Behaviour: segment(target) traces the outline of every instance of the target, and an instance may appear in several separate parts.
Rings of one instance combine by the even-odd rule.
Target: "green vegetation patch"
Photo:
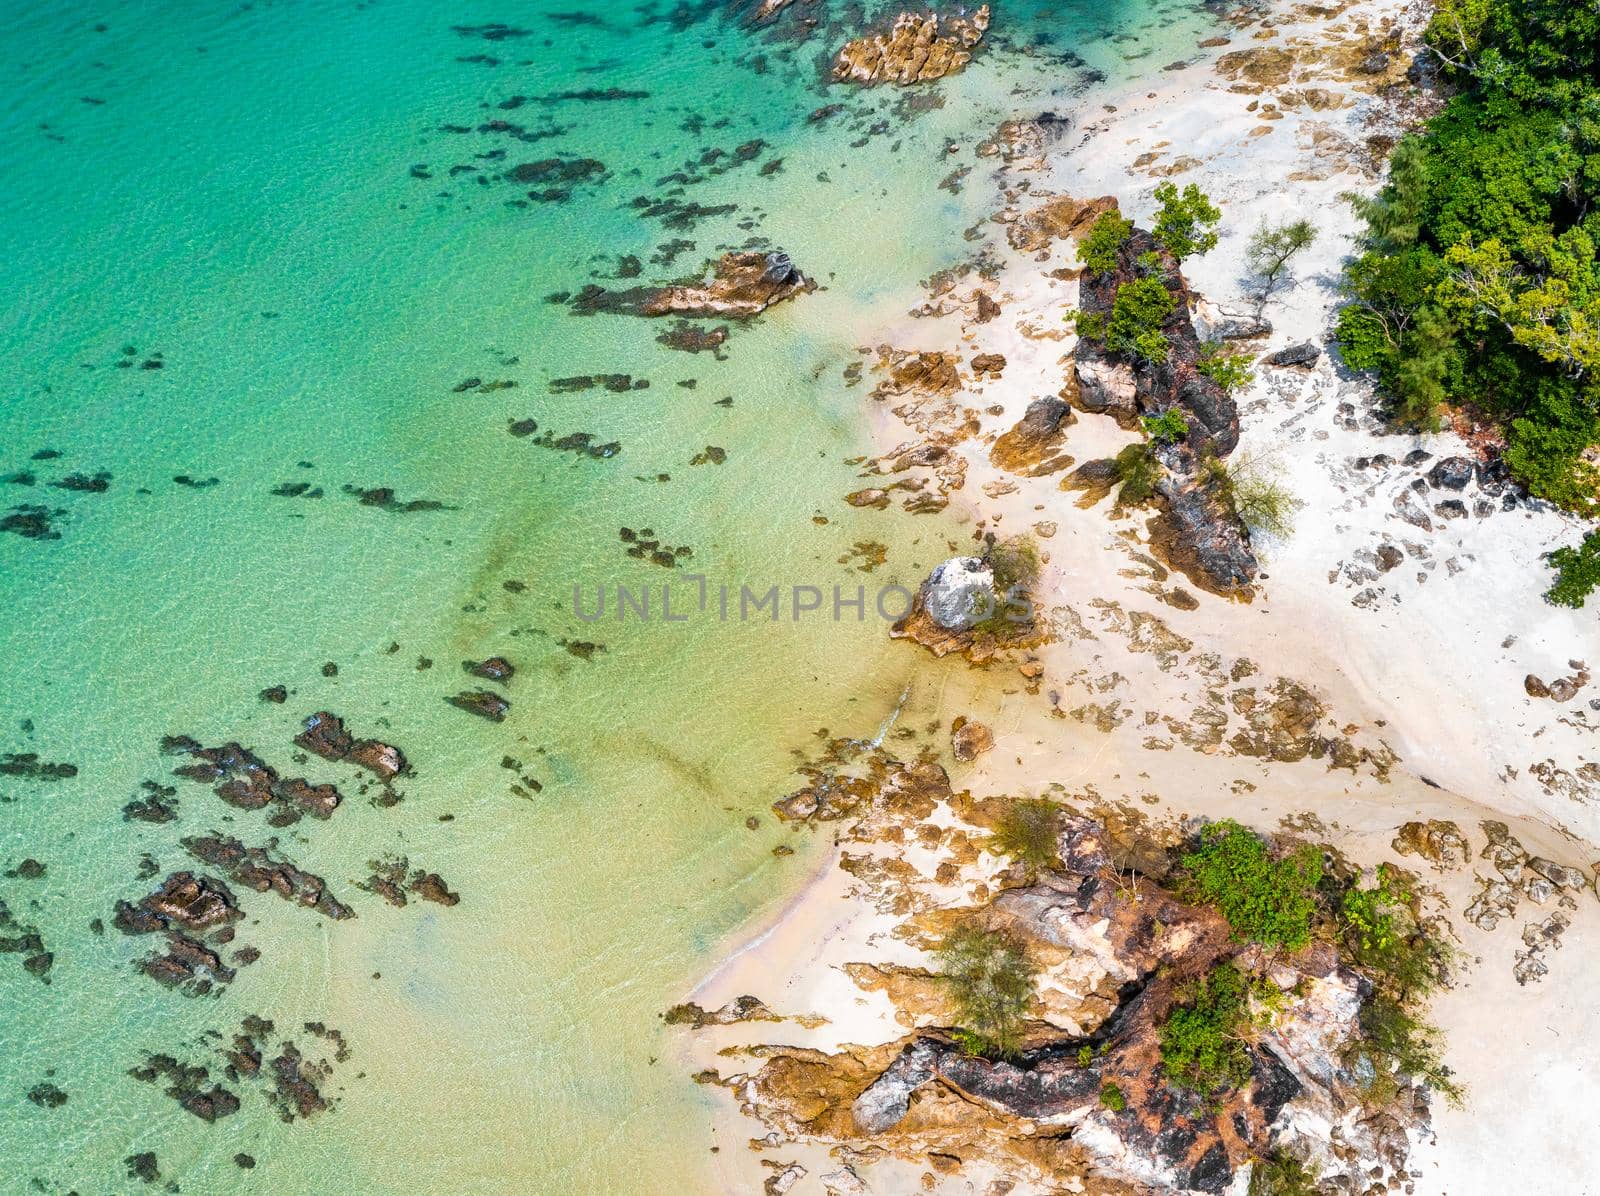
[[[1161,328],[1178,303],[1158,277],[1141,277],[1123,283],[1118,287],[1111,312],[1104,329],[1104,342],[1107,350],[1128,354],[1149,362],[1161,362],[1167,357],[1170,345]]]
[[[1098,274],[1110,273],[1116,269],[1118,252],[1130,237],[1134,227],[1132,221],[1124,218],[1117,211],[1108,211],[1100,215],[1080,244],[1078,250],[1079,256],[1087,269]]]
[[[1185,440],[1188,434],[1188,422],[1180,409],[1173,407],[1156,416],[1145,416],[1142,420],[1143,429],[1150,440],[1158,444],[1173,444]]]
[[[1600,437],[1600,155],[1600,7],[1549,0],[1441,0],[1427,34],[1456,93],[1420,133],[1401,140],[1392,156],[1388,184],[1378,197],[1351,199],[1366,226],[1360,253],[1348,267],[1344,282],[1351,301],[1338,320],[1338,339],[1349,364],[1376,372],[1401,423],[1434,428],[1446,409],[1467,405],[1500,423],[1508,440],[1504,459],[1514,476],[1534,494],[1577,513],[1600,514],[1600,473],[1582,456]]]
[[[1059,863],[1058,837],[1060,805],[1045,799],[1019,799],[1011,804],[1002,816],[990,842],[992,849],[1022,863],[1031,869],[1056,867]]]
[[[1248,1043],[1255,1020],[1250,1009],[1250,997],[1256,988],[1271,982],[1251,980],[1231,962],[1224,962],[1189,987],[1169,1013],[1160,1031],[1160,1048],[1163,1063],[1171,1084],[1210,1095],[1238,1087],[1250,1079],[1253,1065]]]
[[[1237,938],[1295,950],[1309,943],[1312,919],[1316,911],[1315,890],[1322,877],[1321,855],[1311,846],[1302,846],[1283,858],[1274,859],[1263,839],[1232,820],[1224,820],[1204,829],[1198,848],[1183,857],[1185,896],[1216,906],[1228,921]]]
[[[1156,187],[1154,195],[1160,206],[1152,233],[1155,239],[1179,261],[1208,252],[1219,242],[1216,228],[1222,214],[1196,184],[1189,184],[1180,192],[1172,182],[1164,182]]]
[[[1588,534],[1579,546],[1558,548],[1547,555],[1549,562],[1558,572],[1556,580],[1547,593],[1545,598],[1552,604],[1574,608],[1581,608],[1589,596],[1600,583],[1600,530]]]

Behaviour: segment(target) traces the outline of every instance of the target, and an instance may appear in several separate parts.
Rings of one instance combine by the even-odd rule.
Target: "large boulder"
[[[919,597],[922,610],[941,628],[951,631],[967,631],[988,616],[995,609],[994,575],[987,563],[977,557],[954,557],[936,566],[921,586]]]

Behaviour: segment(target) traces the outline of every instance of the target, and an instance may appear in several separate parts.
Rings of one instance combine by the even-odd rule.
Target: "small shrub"
[[[1121,484],[1116,503],[1120,506],[1132,506],[1144,503],[1154,495],[1161,468],[1147,442],[1127,445],[1114,459],[1117,481]]]
[[[1453,1105],[1460,1106],[1465,1091],[1450,1075],[1442,1060],[1443,1043],[1440,1031],[1408,1011],[1402,1002],[1380,990],[1367,1000],[1359,1016],[1361,1038],[1350,1046],[1355,1056],[1365,1056],[1374,1073],[1367,1087],[1367,1098],[1380,1105],[1392,1101],[1398,1090],[1397,1076],[1404,1074],[1419,1079],[1444,1096]]]
[[[1128,239],[1134,227],[1132,221],[1124,218],[1117,211],[1108,211],[1099,216],[1078,248],[1079,256],[1087,269],[1095,273],[1108,273],[1116,269],[1118,251]]]
[[[1571,608],[1581,608],[1589,596],[1600,584],[1600,530],[1589,533],[1578,547],[1565,547],[1557,549],[1548,554],[1547,560],[1558,572],[1556,580],[1545,596],[1550,603]]]
[[[1126,1109],[1126,1099],[1119,1086],[1114,1083],[1106,1083],[1100,1090],[1099,1099],[1102,1106],[1115,1113],[1120,1113]]]
[[[1262,461],[1241,454],[1229,463],[1213,456],[1202,462],[1202,473],[1220,499],[1228,504],[1242,522],[1253,532],[1260,532],[1283,538],[1293,533],[1294,514],[1304,504]]]
[[[1035,971],[1020,940],[1003,932],[968,924],[951,932],[936,952],[943,979],[961,1026],[956,1038],[969,1053],[995,1058],[1017,1056],[1025,1014],[1033,996]]]
[[[1409,909],[1415,896],[1396,870],[1384,864],[1378,869],[1378,884],[1372,889],[1351,888],[1345,892],[1339,903],[1339,917],[1345,948],[1354,962],[1365,970],[1378,986],[1404,1002],[1427,994],[1440,983],[1450,963],[1450,948],[1417,924]]]
[[[1226,351],[1220,343],[1213,341],[1202,346],[1201,353],[1196,363],[1196,371],[1212,380],[1226,393],[1231,394],[1254,381],[1250,354]]]
[[[1080,1068],[1086,1068],[1090,1066],[1094,1058],[1094,1052],[1092,1048],[1086,1044],[1080,1047],[1077,1056],[1077,1061]]]
[[[1175,407],[1167,409],[1158,416],[1147,416],[1142,418],[1142,425],[1147,436],[1156,444],[1173,444],[1184,440],[1188,434],[1188,423],[1181,410]]]
[[[1002,817],[991,840],[991,847],[999,853],[1007,855],[1032,869],[1054,867],[1059,861],[1057,836],[1060,808],[1056,803],[1043,799],[1021,799],[1012,803]]]
[[[1215,229],[1222,215],[1195,183],[1187,185],[1181,193],[1172,182],[1164,182],[1156,187],[1154,195],[1160,205],[1153,231],[1154,237],[1178,260],[1206,253],[1216,246],[1219,237]]]
[[[988,616],[975,625],[974,629],[999,637],[1017,634],[1032,626],[1034,614],[1031,598],[1038,585],[1042,565],[1037,544],[1030,535],[1018,535],[991,545],[985,557],[994,578],[995,604]]]
[[[1248,1196],[1321,1196],[1321,1190],[1311,1173],[1302,1162],[1280,1149],[1267,1158],[1257,1160],[1253,1163]]]
[[[1183,994],[1182,1003],[1173,1007],[1160,1031],[1160,1047],[1163,1064],[1173,1085],[1210,1095],[1239,1086],[1248,1080],[1253,1066],[1245,1037],[1251,1023],[1249,1004],[1251,981],[1230,962],[1220,964]]]
[[[1261,837],[1232,820],[1224,820],[1204,829],[1198,849],[1185,855],[1182,862],[1187,874],[1182,883],[1187,896],[1215,905],[1228,921],[1237,938],[1296,950],[1309,942],[1311,921],[1316,909],[1315,890],[1322,876],[1321,856],[1313,847],[1303,846],[1282,859],[1273,859]]]

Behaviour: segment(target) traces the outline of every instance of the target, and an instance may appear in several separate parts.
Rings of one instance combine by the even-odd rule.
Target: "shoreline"
[[[1153,815],[1236,817],[1253,826],[1314,818],[1323,837],[1365,862],[1398,858],[1388,843],[1398,825],[1415,819],[1504,820],[1530,849],[1588,870],[1600,822],[1572,788],[1493,757],[1536,747],[1554,760],[1582,760],[1584,730],[1512,689],[1470,688],[1483,674],[1508,673],[1479,626],[1440,628],[1425,612],[1493,609],[1449,594],[1444,578],[1491,586],[1529,628],[1539,675],[1554,675],[1582,634],[1574,617],[1550,614],[1532,584],[1505,586],[1558,532],[1559,515],[1530,506],[1487,525],[1470,517],[1445,549],[1411,553],[1418,580],[1392,587],[1359,557],[1374,537],[1397,540],[1388,508],[1423,470],[1354,483],[1335,455],[1461,451],[1453,433],[1407,438],[1375,434],[1370,382],[1346,375],[1325,357],[1312,372],[1257,368],[1257,384],[1239,395],[1244,451],[1273,443],[1304,502],[1295,536],[1267,546],[1256,601],[1247,606],[1184,590],[1184,580],[1152,561],[1137,520],[1106,518],[1107,500],[1084,510],[1055,489],[1060,475],[1021,479],[990,463],[988,449],[1034,397],[1069,378],[1071,338],[1050,320],[1071,303],[1073,251],[1065,237],[1028,251],[1016,246],[992,277],[964,278],[908,317],[899,312],[868,339],[903,351],[1003,354],[1000,377],[965,375],[954,394],[867,399],[866,418],[885,457],[921,440],[962,454],[957,484],[928,471],[911,475],[943,490],[958,524],[1003,535],[1031,527],[1046,557],[1041,589],[1058,620],[1056,640],[1037,651],[1044,678],[1029,685],[994,663],[985,668],[979,709],[940,698],[940,723],[959,713],[1007,730],[976,764],[951,767],[952,786],[975,793],[1048,794],[1041,781],[1143,798]],[[1070,150],[1048,152],[1035,169],[1000,168],[1007,226],[1037,208],[1040,197],[1117,195],[1127,213],[1142,217],[1150,180],[1198,181],[1225,210],[1223,245],[1185,268],[1207,314],[1242,306],[1230,271],[1266,197],[1294,184],[1324,227],[1295,290],[1268,306],[1275,331],[1264,348],[1324,337],[1344,238],[1354,225],[1337,193],[1378,178],[1349,147],[1358,129],[1392,127],[1360,79],[1348,78],[1344,101],[1283,113],[1240,154],[1225,146],[1173,173],[1160,160],[1175,143],[1201,151],[1250,118],[1218,115],[1201,92],[1238,96],[1218,64],[1251,41],[1210,47],[1155,88],[1086,94]],[[768,1031],[765,1039],[825,1051],[892,1040],[905,1031],[883,994],[851,986],[842,962],[869,958],[913,966],[926,957],[892,935],[896,920],[861,899],[861,886],[837,866],[845,854],[836,834],[825,861],[781,911],[694,986],[710,1007],[749,991],[781,1016],[820,1013],[836,1019],[817,1029]],[[1577,961],[1597,932],[1592,892],[1573,913],[1568,946],[1536,988],[1510,982],[1515,934],[1455,925],[1474,962],[1436,1004],[1448,1051],[1479,1107],[1526,1099],[1563,1053],[1531,1039],[1508,1065],[1500,1007],[1513,1002],[1527,1025],[1558,1018],[1581,1033],[1600,1029],[1600,1016],[1583,1008]],[[1264,753],[1232,751],[1225,732],[1251,720],[1226,704],[1228,661],[1234,675],[1306,684],[1317,703],[1316,724],[1343,738],[1356,762],[1349,779],[1273,741]],[[1418,1192],[1490,1191],[1518,1174],[1512,1160],[1477,1149],[1482,1128],[1466,1113],[1439,1108],[1434,1143],[1413,1143]],[[1385,34],[1415,41],[1415,10],[1369,0],[1329,11],[1282,4],[1257,15],[1274,46],[1320,36],[1347,20],[1394,21]],[[1107,418],[1078,412],[1060,447],[1080,463],[1133,441]],[[702,1032],[682,1053],[701,1067],[750,1042],[749,1026]],[[731,1192],[779,1168],[739,1150],[717,1160]],[[782,1152],[816,1176],[839,1161],[818,1143],[785,1143]],[[1475,864],[1459,875],[1432,878],[1452,912],[1469,904]],[[1564,1076],[1563,1107],[1580,1108],[1600,1094],[1583,1076]],[[730,1108],[718,1115],[718,1138],[733,1141],[759,1123]],[[1546,1148],[1565,1131],[1528,1122],[1516,1134]],[[895,1191],[917,1173],[874,1170],[873,1191]],[[930,886],[957,903],[985,880],[964,875],[960,886]],[[1272,187],[1273,168],[1305,158],[1304,176]],[[1001,317],[972,317],[979,290],[1000,307]],[[1330,427],[1306,427],[1341,401],[1351,408]],[[1223,731],[1169,711],[1222,713]],[[1295,142],[1263,168],[1256,147]],[[1352,606],[1351,589],[1364,585],[1381,600]],[[1157,730],[1139,742],[1135,706]],[[1192,127],[1187,142],[1168,134],[1186,119]],[[1339,169],[1316,166],[1328,144]],[[1142,148],[1157,157],[1125,169]],[[1566,1161],[1581,1176],[1581,1150]]]

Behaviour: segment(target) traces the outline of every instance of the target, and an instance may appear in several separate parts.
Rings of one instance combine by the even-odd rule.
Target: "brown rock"
[[[954,756],[958,761],[969,762],[978,756],[992,749],[994,745],[993,735],[989,728],[980,722],[966,720],[964,716],[956,719],[952,731],[952,748]]]

